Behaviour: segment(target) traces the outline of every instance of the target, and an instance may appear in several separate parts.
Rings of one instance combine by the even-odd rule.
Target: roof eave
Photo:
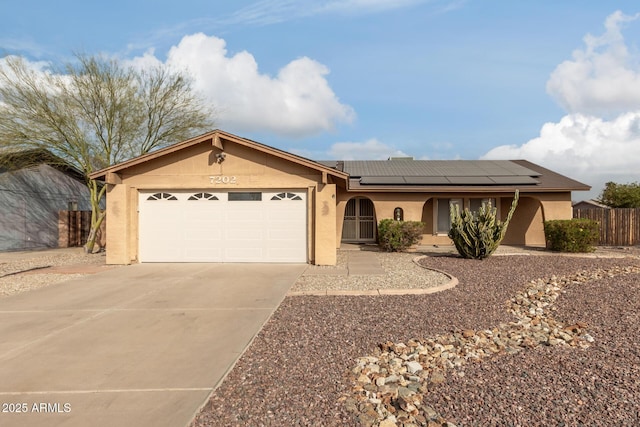
[[[89,174],[90,178],[96,180],[106,177],[108,173],[117,173],[128,168],[138,165],[206,141],[211,141],[213,145],[216,138],[221,138],[227,140],[265,152],[319,171],[347,181],[349,175],[309,159],[290,153],[250,140],[222,131],[218,129],[207,133],[137,157]]]
[[[517,190],[522,193],[538,193],[561,192],[584,191],[588,191],[592,188],[588,186],[582,187],[538,187],[516,186],[457,186],[453,185],[445,186],[395,186],[391,185],[383,186],[358,186],[352,187],[350,184],[346,191],[350,192],[405,192],[409,193],[413,192],[446,193],[485,193],[489,192],[500,193],[512,193]]]

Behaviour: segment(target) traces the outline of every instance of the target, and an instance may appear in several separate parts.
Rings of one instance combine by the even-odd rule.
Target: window
[[[174,196],[168,193],[155,193],[147,198],[147,200],[152,200],[150,201],[157,200],[176,200],[178,199]]]
[[[293,193],[287,193],[279,193],[275,195],[270,199],[272,200],[301,200],[303,199],[299,196]]]
[[[496,208],[498,216],[500,215],[499,207],[498,203],[500,199],[492,198],[466,198],[464,199],[437,199],[437,203],[434,204],[434,227],[437,231],[438,234],[444,234],[449,232],[451,226],[450,219],[450,206],[457,205],[459,210],[462,211],[466,205],[471,212],[476,212],[483,206],[487,206],[490,204],[492,208]]]
[[[471,198],[473,199],[469,199],[469,208],[471,212],[476,212],[483,206],[487,206],[490,204],[492,208],[496,208],[496,199],[494,198]]]
[[[196,200],[219,200],[218,197],[210,193],[197,193],[192,195],[187,199],[191,201]]]
[[[262,201],[262,192],[228,192],[228,201]]]
[[[403,221],[403,209],[399,207],[396,207],[394,210],[394,220],[399,221]]]
[[[463,210],[463,199],[437,199],[437,233],[448,233],[451,227],[450,214],[450,206],[458,206],[458,209]]]

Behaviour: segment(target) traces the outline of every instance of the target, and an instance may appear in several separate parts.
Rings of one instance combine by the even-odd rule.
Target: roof
[[[93,179],[106,178],[109,173],[116,173],[131,167],[175,152],[197,144],[209,143],[220,149],[228,141],[274,155],[345,180],[348,191],[397,192],[482,192],[486,191],[499,192],[512,192],[516,189],[533,192],[565,191],[588,191],[592,187],[525,160],[415,160],[405,157],[382,160],[315,161],[219,130],[215,130],[199,136],[158,150],[101,170],[89,175]]]
[[[36,148],[27,150],[11,152],[12,151],[0,153],[0,173],[9,172],[25,169],[45,164],[54,168],[85,184],[85,177],[83,173],[68,163],[63,159],[42,148]]]
[[[592,199],[588,199],[590,200],[584,200],[572,203],[573,208],[574,207],[579,206],[586,206],[594,208],[597,208],[610,209],[611,207],[601,203],[596,200]]]
[[[204,134],[137,157],[103,169],[90,174],[90,178],[95,179],[106,178],[107,174],[119,172],[123,170],[175,152],[195,145],[207,142],[218,148],[223,149],[223,144],[222,140],[227,141],[252,148],[308,167],[346,180],[348,177],[346,173],[309,159],[245,138],[240,137],[220,130],[215,130]]]
[[[323,161],[322,163],[343,171],[349,174],[349,189],[364,191],[456,191],[506,191],[511,192],[518,188],[524,191],[589,191],[589,186],[525,160],[414,160],[410,158],[392,158],[388,160],[362,161]]]

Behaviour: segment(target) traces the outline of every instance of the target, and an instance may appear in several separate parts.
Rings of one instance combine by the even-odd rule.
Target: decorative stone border
[[[415,257],[412,261],[421,268],[433,271],[444,275],[449,278],[449,282],[442,285],[434,286],[426,288],[390,288],[370,290],[335,290],[313,291],[303,291],[289,292],[286,296],[369,296],[392,295],[422,295],[435,293],[454,288],[459,282],[457,278],[446,272],[419,264],[419,260],[429,257],[424,255]]]
[[[585,331],[588,325],[580,322],[572,325],[564,325],[548,315],[554,310],[553,305],[565,286],[578,284],[597,279],[640,272],[640,267],[634,266],[585,271],[567,277],[533,280],[524,289],[508,301],[509,311],[518,320],[507,323],[502,323],[492,329],[478,331],[467,329],[425,340],[413,339],[405,343],[394,343],[390,342],[379,344],[379,351],[374,355],[357,358],[355,367],[350,370],[347,375],[352,384],[351,392],[338,399],[350,412],[354,412],[363,426],[393,427],[400,425],[434,425],[455,427],[426,403],[427,393],[446,381],[446,375],[464,375],[460,368],[470,361],[478,361],[502,353],[512,354],[541,345],[587,348],[595,339]]]

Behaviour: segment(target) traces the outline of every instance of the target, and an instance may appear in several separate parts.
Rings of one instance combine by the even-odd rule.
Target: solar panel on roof
[[[503,160],[496,161],[478,160],[429,161],[412,160],[398,161],[390,161],[344,161],[344,171],[352,176],[391,177],[423,177],[427,176],[438,177],[520,176],[539,176],[541,174],[511,161]]]
[[[533,177],[527,176],[492,176],[488,178],[493,180],[496,184],[502,184],[506,185],[511,184],[511,185],[520,184],[537,184],[540,182]]]
[[[360,184],[367,185],[386,185],[401,184],[405,184],[404,178],[400,176],[384,176],[380,177],[378,176],[368,176],[360,178]]]
[[[434,176],[405,176],[404,178],[407,184],[418,185],[445,185],[450,184],[446,177]]]
[[[495,183],[488,177],[484,176],[448,176],[447,178],[451,184],[472,185],[490,185]]]

